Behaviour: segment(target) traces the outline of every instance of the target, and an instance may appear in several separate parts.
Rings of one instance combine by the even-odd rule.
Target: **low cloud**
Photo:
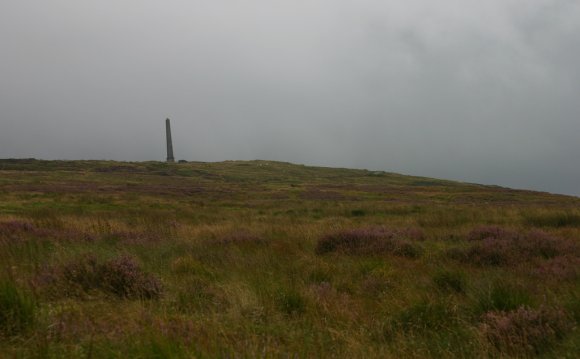
[[[136,0],[85,2],[62,0],[47,2],[24,0],[0,4],[0,42],[3,53],[0,76],[0,157],[33,157],[51,159],[164,160],[164,118],[172,118],[176,157],[190,160],[267,159],[322,165],[365,168],[580,195],[579,124],[580,63],[580,2],[565,0],[500,0],[386,1],[370,0],[230,1]]]

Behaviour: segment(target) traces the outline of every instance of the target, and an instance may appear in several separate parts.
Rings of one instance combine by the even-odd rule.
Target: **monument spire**
[[[171,163],[175,162],[173,153],[173,149],[171,133],[170,119],[168,117],[166,120],[166,131],[167,151],[167,162]]]

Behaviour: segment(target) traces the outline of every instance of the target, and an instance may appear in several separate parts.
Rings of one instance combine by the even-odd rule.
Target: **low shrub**
[[[488,239],[513,239],[517,237],[517,232],[513,231],[497,226],[482,226],[473,229],[469,233],[467,237],[468,241],[476,241]]]
[[[520,237],[515,243],[520,253],[528,257],[553,258],[557,256],[569,254],[572,255],[580,256],[578,245],[571,240],[553,236],[545,232],[538,230],[529,231],[525,236]]]
[[[12,280],[4,280],[0,282],[0,334],[4,334],[9,336],[21,334],[33,324],[35,317],[35,312],[36,306],[33,297],[20,290]]]
[[[14,220],[5,222],[0,222],[0,239],[7,239],[11,241],[26,240],[33,238],[52,239],[56,239],[66,241],[94,241],[95,237],[89,233],[83,232],[76,230],[63,228],[59,220],[55,219],[56,220],[47,220],[48,224],[38,220],[33,223],[18,220]],[[51,223],[56,222],[57,224]]]
[[[98,260],[94,255],[83,255],[78,259],[70,262],[61,267],[59,274],[66,283],[78,287],[80,290],[85,291],[89,290],[98,286],[101,279],[100,276],[101,265]]]
[[[28,222],[21,221],[15,220],[11,220],[13,221],[0,222],[0,235],[9,235],[17,233],[35,232],[38,229],[34,225]]]
[[[534,230],[522,233],[507,230],[497,227],[487,227],[477,228],[470,232],[467,237],[472,243],[469,247],[463,248],[454,248],[448,252],[449,257],[466,263],[483,266],[498,266],[525,261],[535,258],[544,259],[548,259],[564,255],[570,255],[580,257],[579,246],[574,241],[554,236],[539,230]]]
[[[550,259],[540,264],[533,272],[536,275],[543,278],[548,278],[551,280],[576,280],[580,275],[580,258],[569,255],[565,255],[563,256],[558,256]]]
[[[492,239],[486,239],[473,244],[466,248],[453,248],[447,251],[447,256],[452,259],[469,264],[481,266],[496,266],[508,264],[513,256],[513,247],[506,242],[499,242]]]
[[[508,355],[519,356],[537,355],[550,349],[553,345],[564,337],[574,326],[573,320],[561,309],[542,307],[538,309],[533,309],[523,306],[515,310],[509,311],[496,311],[487,313],[483,316],[480,330],[483,335],[493,346],[497,350]]]
[[[102,262],[95,256],[91,254],[86,254],[77,259],[49,271],[42,276],[40,282],[48,284],[58,291],[63,291],[66,295],[82,293],[92,290],[100,290],[117,296],[121,298],[134,298],[151,299],[158,298],[162,292],[161,282],[155,277],[144,272],[140,267],[135,259],[129,256],[123,256]]]
[[[106,262],[100,267],[99,275],[101,283],[101,288],[122,298],[138,298],[149,299],[158,298],[162,291],[161,283],[157,278],[142,271],[135,259],[129,256],[123,256]]]
[[[4,238],[11,241],[20,240],[33,237],[46,237],[51,231],[48,229],[38,227],[32,223],[27,222],[18,220],[11,220],[13,221],[0,222],[0,239]]]
[[[316,248],[316,253],[320,255],[326,254],[332,252],[340,252],[346,254],[375,254],[390,253],[399,256],[414,258],[421,254],[421,248],[409,240],[422,238],[422,233],[412,230],[394,230],[382,227],[371,227],[339,231],[326,235],[319,239]]]
[[[466,251],[465,260],[467,262],[473,264],[485,266],[495,266],[509,264],[514,255],[514,249],[511,243],[503,241],[498,242],[498,241],[491,239],[486,239],[474,245]]]

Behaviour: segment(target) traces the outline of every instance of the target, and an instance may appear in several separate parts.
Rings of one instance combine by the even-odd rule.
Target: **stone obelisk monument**
[[[166,119],[166,131],[167,151],[167,162],[171,163],[175,162],[173,153],[173,149],[171,133],[170,119]]]

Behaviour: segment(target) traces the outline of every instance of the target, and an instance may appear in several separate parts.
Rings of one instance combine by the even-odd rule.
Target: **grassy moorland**
[[[355,358],[378,357],[519,357],[576,358],[580,352],[580,334],[576,328],[580,320],[580,198],[359,170],[319,168],[264,161],[183,164],[74,161],[0,160],[0,357],[68,357],[207,358],[336,357]]]

